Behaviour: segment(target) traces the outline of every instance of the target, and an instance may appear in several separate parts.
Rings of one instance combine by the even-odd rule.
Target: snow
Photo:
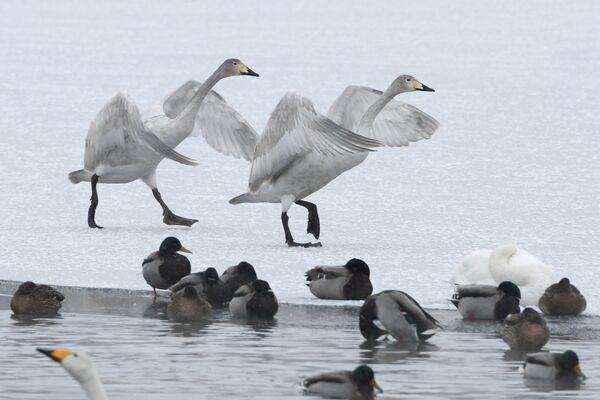
[[[600,295],[595,288],[599,247],[600,143],[598,136],[600,47],[598,22],[599,2],[396,2],[236,2],[74,2],[7,1],[0,3],[0,124],[2,157],[0,163],[0,248],[3,263],[0,278],[96,287],[145,288],[140,262],[168,235],[176,235],[191,251],[193,270],[214,266],[220,271],[244,259],[255,265],[260,276],[269,281],[281,302],[317,303],[303,283],[303,272],[316,264],[341,264],[353,257],[363,258],[371,267],[375,290],[394,288],[408,292],[425,306],[446,307],[452,271],[471,250],[494,247],[507,237],[552,266],[558,276],[567,276],[588,298],[588,313],[599,314]],[[226,200],[245,191],[250,164],[215,153],[200,137],[185,141],[177,150],[202,162],[196,169],[165,161],[160,165],[158,181],[164,199],[176,214],[201,220],[190,229],[162,225],[160,208],[144,184],[99,185],[98,222],[105,230],[89,230],[85,224],[90,193],[89,184],[71,185],[66,173],[82,168],[84,139],[91,119],[117,91],[128,92],[142,109],[150,108],[185,80],[205,78],[227,57],[238,57],[262,77],[225,79],[215,88],[260,132],[277,101],[292,88],[311,98],[323,114],[349,83],[383,89],[399,74],[412,74],[437,92],[416,92],[399,96],[442,122],[433,138],[404,148],[383,149],[308,199],[320,207],[322,249],[289,249],[285,245],[277,204],[230,206]],[[297,241],[314,239],[305,235],[306,210],[292,206],[289,223]]]

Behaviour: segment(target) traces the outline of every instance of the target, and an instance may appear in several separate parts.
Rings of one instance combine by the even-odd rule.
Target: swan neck
[[[101,382],[98,377],[94,373],[94,376],[87,380],[81,382],[81,386],[86,394],[88,400],[108,400],[105,392]]]
[[[178,133],[176,146],[178,144],[191,134],[194,128],[195,120],[202,102],[214,86],[223,78],[220,69],[217,69],[213,74],[204,81],[183,111],[173,120],[173,124],[176,126],[174,130]]]
[[[371,128],[373,124],[376,117],[382,110],[394,97],[398,93],[393,91],[390,86],[385,92],[381,94],[378,98],[367,110],[363,116],[360,121],[356,132],[364,136],[372,137]]]

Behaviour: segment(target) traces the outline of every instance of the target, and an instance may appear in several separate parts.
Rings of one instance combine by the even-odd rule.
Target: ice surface
[[[303,272],[316,264],[337,264],[353,257],[363,258],[371,267],[375,290],[394,288],[407,291],[426,306],[446,306],[451,273],[470,250],[491,248],[508,237],[552,266],[559,276],[569,276],[588,298],[588,313],[600,313],[600,294],[596,289],[600,223],[599,134],[600,2],[395,2],[219,2],[72,2],[5,1],[0,3],[0,127],[1,135],[0,248],[2,264],[0,278],[97,287],[145,288],[140,261],[168,235],[175,235],[195,253],[190,257],[195,271],[214,265],[218,270],[246,259],[255,265],[260,276],[269,281],[280,300],[295,303],[316,303],[303,283]],[[165,161],[159,167],[159,189],[175,214],[201,219],[192,229],[163,226],[160,209],[143,183],[99,186],[98,223],[107,229],[91,231],[85,224],[90,192],[89,184],[70,185],[66,173],[82,167],[84,138],[91,119],[117,91],[128,92],[143,110],[153,105],[187,79],[204,79],[227,57],[239,57],[262,76],[258,78],[230,78],[215,88],[260,131],[273,107],[287,90],[295,89],[308,96],[323,113],[347,84],[358,84],[383,89],[399,74],[410,73],[437,90],[433,93],[411,93],[399,97],[436,117],[442,125],[431,140],[375,153],[368,160],[308,199],[319,204],[323,249],[288,249],[284,243],[278,205],[229,205],[226,200],[245,191],[249,164],[218,154],[199,138],[186,141],[177,150],[203,162],[196,169]],[[305,236],[306,210],[295,206],[290,213],[291,228],[298,241],[313,239]]]

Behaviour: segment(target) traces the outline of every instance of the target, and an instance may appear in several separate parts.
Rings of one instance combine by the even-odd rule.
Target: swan
[[[367,264],[362,260],[354,258],[350,260],[343,266],[318,266],[308,270],[305,274],[307,281],[306,285],[308,286],[312,294],[321,299],[354,300],[364,300],[372,293],[373,287],[370,278],[370,270]]]
[[[165,157],[186,165],[198,165],[197,161],[184,156],[173,150],[183,140],[192,133],[202,102],[218,81],[226,77],[241,75],[259,76],[238,59],[228,59],[222,63],[212,75],[198,88],[182,110],[178,109],[170,114],[173,118],[159,117],[143,121],[141,113],[131,99],[120,93],[104,106],[91,124],[86,138],[84,162],[84,169],[71,172],[68,179],[73,183],[91,182],[92,195],[88,215],[88,227],[93,228],[103,228],[95,222],[95,214],[98,203],[97,183],[127,183],[140,179],[152,190],[153,195],[163,210],[163,220],[164,224],[190,226],[198,220],[181,217],[173,213],[163,200],[157,187],[156,168]],[[179,94],[176,90],[175,97]]]
[[[265,129],[256,146],[253,158],[249,182],[249,191],[230,200],[230,204],[253,203],[280,203],[282,208],[281,218],[287,246],[320,247],[321,243],[296,243],[289,229],[287,212],[293,203],[308,209],[307,233],[311,233],[317,240],[320,235],[320,223],[317,206],[303,199],[326,185],[342,173],[356,166],[366,159],[368,153],[378,146],[406,146],[411,142],[430,137],[440,124],[436,120],[412,106],[392,100],[395,95],[416,90],[434,91],[409,75],[400,75],[384,93],[369,88],[350,86],[336,100],[327,114],[328,118],[318,115],[309,99],[293,93],[286,94],[273,111]]]
[[[10,306],[15,315],[41,316],[56,315],[62,306],[62,302],[65,298],[62,293],[47,285],[36,285],[34,282],[28,281],[21,284],[11,299]]]
[[[521,314],[511,314],[506,318],[504,327],[501,332],[502,339],[508,344],[511,349],[519,351],[532,352],[539,351],[548,341],[550,336],[550,332],[545,321],[538,312],[532,308],[526,307]]]
[[[77,380],[86,394],[87,400],[108,400],[101,382],[97,374],[93,360],[87,353],[80,351],[72,351],[64,349],[50,350],[38,348],[39,352],[49,357],[63,366],[75,380]]]
[[[428,313],[410,296],[404,292],[397,290],[388,290],[369,296],[362,305],[359,316],[359,328],[364,338],[368,340],[374,340],[385,334],[392,335],[398,342],[411,342],[426,341],[437,332],[441,326],[439,322]],[[380,329],[374,324],[373,320],[378,320],[386,330]]]
[[[459,285],[470,284],[486,284],[495,286],[504,281],[510,281],[517,285],[521,292],[521,306],[537,306],[539,299],[547,287],[556,281],[555,275],[549,267],[536,257],[522,249],[518,248],[515,242],[510,240],[504,242],[493,250],[478,250],[466,256],[461,266],[456,269],[452,277],[452,282]]]
[[[236,317],[248,317],[271,318],[278,312],[278,301],[267,281],[258,279],[240,287],[234,294],[232,299],[229,304],[229,309],[231,314]]]
[[[316,394],[325,397],[352,399],[361,399],[366,400],[375,398],[374,389],[376,389],[383,394],[382,388],[376,383],[374,371],[367,365],[360,365],[352,371],[338,371],[319,374],[304,378],[301,385],[303,390],[308,393]]]

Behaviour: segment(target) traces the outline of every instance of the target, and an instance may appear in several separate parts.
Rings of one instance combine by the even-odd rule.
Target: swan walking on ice
[[[198,220],[181,217],[173,213],[163,200],[157,187],[156,168],[165,157],[186,165],[197,165],[196,161],[184,156],[173,150],[183,140],[192,133],[201,104],[211,89],[220,80],[226,77],[241,75],[259,76],[237,59],[228,59],[196,90],[191,99],[179,113],[171,118],[160,118],[147,122],[143,122],[139,109],[129,98],[122,94],[117,94],[99,113],[90,126],[86,140],[83,170],[74,171],[69,174],[69,180],[74,183],[91,181],[92,196],[88,214],[88,227],[93,228],[103,228],[95,222],[95,214],[98,203],[97,183],[127,183],[140,179],[150,187],[155,198],[163,210],[163,220],[164,224],[190,226]]]

